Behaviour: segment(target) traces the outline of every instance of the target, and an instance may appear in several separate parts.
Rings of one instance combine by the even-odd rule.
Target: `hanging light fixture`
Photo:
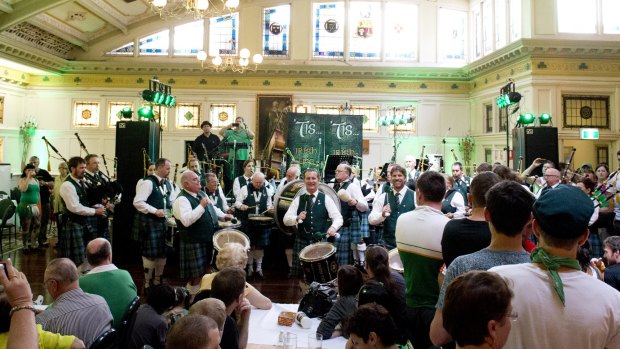
[[[215,17],[229,15],[239,6],[239,0],[150,0],[151,10],[163,19],[178,18],[184,17],[191,14],[196,19],[207,17]]]
[[[239,73],[243,73],[247,71],[256,71],[258,67],[263,61],[263,56],[257,53],[253,55],[252,60],[253,66],[250,65],[250,59],[251,53],[246,47],[240,50],[238,58],[234,56],[214,56],[209,63],[208,60],[208,54],[204,51],[200,51],[196,57],[201,63],[202,70],[206,67],[217,72],[222,72],[229,70]]]

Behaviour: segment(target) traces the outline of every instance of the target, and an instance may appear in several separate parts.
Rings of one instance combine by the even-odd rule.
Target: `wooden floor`
[[[288,279],[286,263],[282,253],[275,253],[279,258],[266,258],[264,265],[265,280],[247,280],[256,288],[276,303],[298,303],[302,296],[298,279]],[[21,243],[16,244],[14,240],[12,246],[5,246],[1,259],[5,260],[10,257],[17,269],[26,274],[35,298],[39,295],[44,295],[46,305],[52,301],[43,284],[44,271],[48,261],[57,257],[57,251],[54,247],[56,243],[55,237],[50,237],[51,246],[44,250],[25,254],[21,248]],[[117,258],[113,255],[113,261],[119,268],[128,270],[132,276],[138,288],[141,290],[144,280],[139,252],[137,256],[123,256],[126,258]],[[178,277],[178,259],[173,252],[168,259],[164,274],[163,282],[175,286],[184,286],[185,282]]]

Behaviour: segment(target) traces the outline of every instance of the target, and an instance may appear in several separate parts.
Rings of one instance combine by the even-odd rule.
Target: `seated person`
[[[345,348],[349,349],[358,348],[397,349],[396,338],[396,327],[394,321],[386,309],[380,305],[373,303],[360,306],[351,316],[346,323],[345,328],[345,332],[349,337]]]
[[[321,334],[325,340],[341,335],[341,324],[351,313],[357,309],[357,302],[356,297],[359,290],[363,283],[363,276],[359,269],[351,265],[340,266],[337,275],[338,299],[334,304],[330,310],[323,318],[316,332]]]
[[[389,255],[388,251],[384,246],[374,245],[368,247],[365,253],[365,257],[366,261],[365,265],[365,269],[369,277],[369,279],[384,283],[385,286],[390,283],[399,290],[402,299],[405,300],[405,281],[403,275],[390,269],[389,264]]]
[[[84,343],[79,339],[71,335],[62,335],[42,330],[41,324],[37,324],[36,326],[38,337],[39,349],[49,349],[53,348],[60,349],[76,349],[85,348]],[[7,346],[8,335],[10,328],[11,316],[10,312],[12,308],[5,293],[4,292],[0,294],[0,349],[5,349]]]
[[[456,342],[459,348],[502,348],[506,342],[511,329],[511,321],[516,320],[517,314],[512,311],[511,301],[513,294],[506,281],[496,273],[483,271],[470,271],[458,277],[451,282],[446,291],[443,309],[443,326]]]
[[[214,298],[208,298],[199,301],[192,305],[189,310],[189,314],[195,314],[207,316],[213,319],[217,324],[220,332],[223,332],[225,321],[227,316],[226,311],[226,307],[222,301],[218,299]]]
[[[173,325],[168,334],[165,349],[218,349],[220,340],[220,332],[214,320],[206,316],[194,314],[186,316]]]
[[[248,256],[244,246],[238,243],[226,243],[219,252],[216,258],[216,266],[218,270],[228,267],[239,267],[243,269],[247,262]],[[245,298],[249,301],[251,305],[259,309],[271,310],[272,304],[271,300],[263,295],[262,293],[246,282],[245,292]],[[215,272],[203,276],[200,286],[200,291],[194,298],[194,302],[207,298],[210,296],[212,282],[217,273]]]
[[[184,287],[174,287],[175,297],[175,305],[174,303],[173,308],[163,314],[163,316],[168,320],[171,325],[173,324],[181,318],[189,314],[189,308],[191,295],[188,289]]]
[[[44,330],[65,335],[74,335],[84,341],[87,348],[93,341],[112,327],[113,318],[105,299],[98,295],[86,293],[79,288],[79,275],[76,265],[68,258],[57,258],[49,262],[44,274],[44,283],[54,302],[43,312],[36,316],[36,323],[41,325]]]
[[[382,306],[389,311],[396,325],[396,341],[399,345],[410,347],[410,333],[409,328],[411,327],[407,320],[406,305],[403,299],[399,298],[398,290],[394,287],[390,288],[386,284],[373,280],[369,280],[361,287],[357,296],[358,302],[358,308],[365,304],[371,303],[375,303]]]
[[[175,303],[175,292],[173,287],[164,284],[153,286],[147,297],[146,304],[141,305],[137,312],[132,332],[129,336],[128,349],[142,349],[145,345],[149,345],[156,349],[163,349],[169,325],[167,320],[162,314],[173,307]]]
[[[238,267],[228,267],[221,270],[215,277],[212,284],[211,296],[222,301],[226,307],[227,318],[224,327],[223,336],[220,343],[221,349],[246,349],[248,340],[250,315],[251,311],[251,305],[244,295],[246,287],[245,279],[246,275],[242,268]]]

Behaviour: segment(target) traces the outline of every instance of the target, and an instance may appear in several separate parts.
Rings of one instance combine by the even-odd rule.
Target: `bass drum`
[[[280,231],[281,231],[288,235],[296,233],[296,226],[285,226],[283,222],[283,218],[294,199],[299,196],[306,193],[305,184],[303,180],[299,179],[298,180],[292,181],[287,184],[280,193],[275,195],[274,199],[275,215],[275,222]],[[340,206],[339,199],[336,192],[326,184],[322,183],[319,183],[318,190],[331,198],[336,205],[337,208],[340,212]]]

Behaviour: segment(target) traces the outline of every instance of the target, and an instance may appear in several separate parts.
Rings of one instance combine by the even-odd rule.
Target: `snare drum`
[[[391,269],[402,274],[404,273],[404,269],[403,264],[399,255],[397,248],[393,248],[395,249],[390,250],[388,254],[388,261],[390,269]]]
[[[252,226],[256,228],[261,228],[265,229],[270,228],[272,227],[275,221],[274,218],[267,216],[262,216],[260,215],[256,216],[250,215],[248,217],[248,223]]]
[[[223,222],[218,222],[218,225],[220,229],[233,229],[241,227],[241,224],[238,220],[237,223],[232,223],[232,221],[225,221]]]
[[[215,250],[219,252],[223,246],[227,243],[232,242],[236,242],[242,244],[248,251],[250,248],[250,241],[247,235],[240,231],[235,229],[223,229],[215,233],[213,237],[213,245]]]
[[[307,246],[301,250],[299,259],[303,270],[306,283],[310,284],[315,281],[321,283],[327,283],[332,281],[337,278],[337,272],[339,268],[339,265],[336,258],[336,249],[332,244],[324,242],[320,242]]]

